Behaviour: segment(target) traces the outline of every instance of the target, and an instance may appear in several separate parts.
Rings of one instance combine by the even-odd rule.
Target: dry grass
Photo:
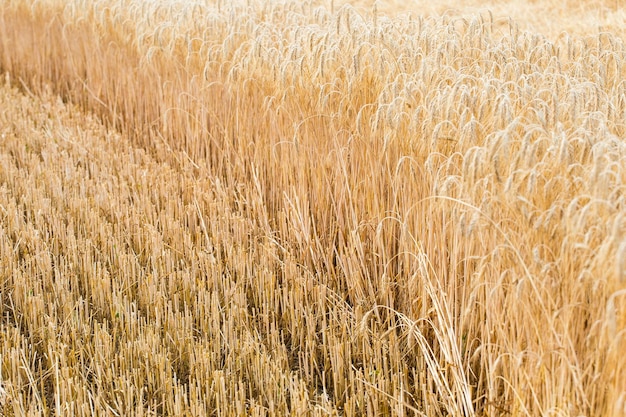
[[[626,33],[623,22],[626,18],[626,3],[622,0],[440,0],[436,1],[422,0],[333,0],[328,2],[337,8],[347,3],[365,13],[375,7],[379,12],[391,15],[411,13],[417,16],[431,14],[470,18],[477,13],[488,11],[492,12],[496,24],[505,27],[511,17],[524,30],[543,35],[554,41],[564,33],[586,36],[590,34],[606,31],[623,37]]]
[[[511,23],[504,26],[486,12],[467,17],[387,17],[338,6],[334,13],[314,3],[274,2],[263,5],[177,1],[150,3],[132,0],[62,1],[6,0],[0,7],[0,68],[8,80],[0,90],[0,208],[1,374],[5,415],[230,415],[623,416],[626,412],[626,143],[625,45],[619,34],[561,35],[554,42]]]

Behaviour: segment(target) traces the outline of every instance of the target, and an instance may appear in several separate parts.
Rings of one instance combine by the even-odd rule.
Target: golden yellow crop
[[[297,1],[240,2],[105,0],[6,0],[0,9],[0,162],[0,404],[5,415],[109,415],[522,416],[623,416],[626,412],[626,57],[623,33],[609,21],[622,15],[618,5],[601,2],[608,30],[559,31],[557,22],[546,36],[497,12],[391,15],[391,5],[373,9]]]

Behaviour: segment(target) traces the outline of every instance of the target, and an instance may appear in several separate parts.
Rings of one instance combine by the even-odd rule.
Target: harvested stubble
[[[515,29],[495,33],[488,13],[465,19],[364,16],[345,6],[333,14],[310,3],[291,2],[249,6],[182,1],[147,3],[131,0],[49,1],[7,0],[0,7],[0,67],[21,93],[7,83],[0,91],[0,236],[3,387],[8,391],[3,411],[13,415],[517,415],[624,415],[626,394],[625,192],[626,177],[624,44],[617,36],[561,37],[557,43]]]

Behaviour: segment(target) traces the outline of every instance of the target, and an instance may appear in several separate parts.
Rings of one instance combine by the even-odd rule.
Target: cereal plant
[[[535,416],[626,416],[626,56],[619,4],[583,2],[567,16],[594,16],[601,28],[585,23],[574,31],[564,17],[542,33],[512,5],[471,11],[401,10],[391,2],[375,4],[284,0],[263,1],[5,0],[0,6],[0,312],[0,406],[5,415],[88,415]],[[560,8],[556,3],[537,1],[527,7]]]

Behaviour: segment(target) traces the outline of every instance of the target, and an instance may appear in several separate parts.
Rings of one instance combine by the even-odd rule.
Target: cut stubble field
[[[502,6],[495,11],[400,13],[391,1],[368,7],[295,1],[241,2],[102,0],[5,0],[0,8],[0,415],[345,416],[625,416],[626,412],[626,39],[614,22],[623,15],[617,2],[578,3],[604,18],[602,32],[586,20],[581,34],[559,19],[543,35]],[[544,2],[547,9],[560,10],[555,3]]]

